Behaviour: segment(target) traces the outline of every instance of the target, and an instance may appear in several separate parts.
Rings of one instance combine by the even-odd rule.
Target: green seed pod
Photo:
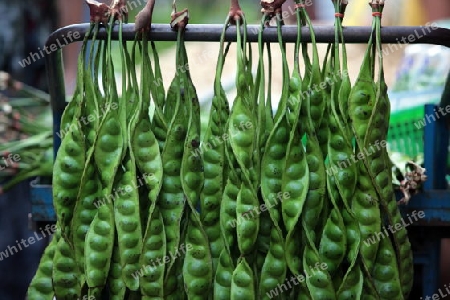
[[[186,256],[184,260],[183,273],[184,285],[188,299],[192,299],[207,298],[210,293],[210,290],[213,277],[212,270],[212,262],[206,234],[202,228],[199,219],[198,213],[195,211],[191,211],[189,218],[188,228],[185,241],[186,247]]]
[[[252,113],[248,107],[244,104],[244,100],[238,96],[233,104],[228,126],[228,132],[230,136],[230,143],[234,154],[240,166],[243,170],[248,170],[251,166],[251,154],[255,146],[254,144],[255,128],[256,130],[252,117]]]
[[[221,202],[225,184],[224,172],[225,168],[225,147],[223,139],[225,132],[225,126],[229,113],[228,103],[225,95],[221,93],[213,97],[211,111],[208,126],[201,147],[192,155],[202,154],[204,170],[204,178],[203,187],[200,194],[200,214],[202,223],[209,240],[212,259],[213,261],[213,275],[217,267],[219,256],[223,249],[224,245],[221,235],[220,222],[220,212]],[[203,150],[206,145],[216,145],[212,148]]]
[[[379,294],[381,299],[404,299],[402,292],[399,278],[398,269],[395,252],[393,247],[389,238],[384,238],[380,240],[380,244],[376,260],[374,266],[372,274],[373,280],[374,278],[375,287]]]
[[[120,261],[120,255],[118,241],[116,234],[114,241],[114,245],[112,255],[108,277],[107,282],[110,300],[123,300],[125,296],[126,288],[125,282],[122,278],[122,267]]]
[[[144,274],[140,278],[141,291],[144,296],[149,298],[154,297],[163,299],[163,287],[165,264],[156,264],[156,259],[166,256],[166,242],[165,231],[163,221],[160,213],[158,207],[155,208],[148,220],[147,230],[143,240],[143,246],[140,264],[144,270]]]
[[[276,121],[267,141],[266,148],[261,163],[261,193],[272,220],[277,227],[281,218],[279,210],[279,206],[278,195],[281,191],[282,187],[282,169],[285,163],[286,152],[285,148],[289,141],[289,129],[285,113],[279,112],[279,117],[276,116]],[[279,108],[278,112],[283,108]]]
[[[322,260],[328,267],[328,271],[332,277],[338,269],[339,271],[339,267],[344,258],[347,247],[347,242],[345,229],[343,220],[341,215],[335,206],[331,211],[324,229],[324,232],[321,239],[319,249],[319,254]],[[343,278],[339,276],[335,277]]]
[[[286,275],[287,267],[285,255],[285,250],[283,246],[282,239],[282,234],[279,230],[272,226],[271,234],[271,238],[269,251],[265,259],[264,264],[261,271],[261,277],[259,285],[259,299],[267,299],[271,293],[269,291],[276,289],[279,283],[284,282]]]
[[[164,281],[164,299],[169,299],[173,300],[180,299],[187,299],[187,297],[184,286],[183,272],[184,256],[183,251],[180,251],[180,256],[175,258],[175,261],[172,268],[166,272],[166,275]],[[182,236],[182,240],[184,240],[184,236]],[[177,251],[176,249],[171,251]]]
[[[285,163],[285,167],[283,169],[282,182],[282,186],[281,190],[283,194],[282,211],[282,215],[285,227],[288,232],[292,231],[299,219],[307,196],[309,185],[309,170],[301,138],[296,129],[298,129],[297,122],[294,122],[290,135],[290,139],[287,147],[287,151]]]
[[[237,200],[238,194],[240,190],[238,186],[236,186],[234,182],[231,181],[232,178],[229,178],[225,186],[222,200],[220,208],[220,216],[221,230],[224,237],[225,243],[228,247],[233,246],[237,238],[236,236],[237,216],[236,210]]]
[[[320,257],[318,252],[313,243],[309,233],[305,232],[308,239],[307,243],[305,247],[303,258],[303,265],[305,272],[306,284],[310,292],[313,299],[324,297],[327,299],[336,299],[336,295],[328,269],[328,265],[325,263],[320,261]]]
[[[139,288],[139,280],[135,278],[134,274],[141,268],[139,261],[142,248],[142,232],[139,208],[139,196],[137,188],[136,175],[136,170],[132,151],[127,151],[122,167],[116,174],[116,190],[121,191],[120,195],[114,200],[114,215],[118,239],[118,243],[120,255],[120,260],[122,268],[122,276],[126,285],[130,290],[135,291]]]
[[[98,212],[93,221],[86,235],[85,250],[85,269],[86,281],[90,289],[93,288],[101,288],[105,286],[109,271],[113,248],[113,243],[115,231],[114,215],[112,205],[110,204],[106,204],[99,207]]]
[[[80,185],[85,163],[85,148],[84,139],[79,125],[77,121],[73,121],[75,122],[71,125],[71,129],[63,139],[56,158],[53,169],[53,201],[58,222],[61,222],[62,229],[65,233],[70,235],[70,232],[66,232],[67,227],[69,226],[72,220],[73,212],[75,207],[78,190]]]
[[[231,291],[232,279],[234,268],[230,255],[226,249],[227,248],[223,248],[219,258],[219,260],[215,276],[214,285],[214,299],[221,300],[227,300],[231,298]]]
[[[62,233],[56,245],[56,249],[53,260],[53,269],[52,278],[54,291],[56,299],[77,299],[80,295],[81,291],[80,276],[81,275],[75,260],[75,252],[65,236]]]
[[[355,217],[359,224],[359,228],[361,235],[360,253],[361,253],[363,259],[363,263],[368,273],[372,270],[379,244],[379,239],[377,239],[376,234],[381,232],[381,220],[377,197],[376,193],[374,193],[373,188],[368,177],[367,170],[362,162],[358,162],[358,167],[359,171],[358,176],[358,181],[359,183],[355,191],[355,196],[352,203],[352,210],[355,215]]]
[[[171,251],[177,248],[180,240],[180,224],[185,205],[185,198],[180,177],[184,150],[184,144],[187,132],[187,127],[184,118],[184,109],[181,105],[178,105],[168,131],[165,147],[162,154],[163,174],[164,174],[161,189],[157,203],[160,209],[165,228],[167,251]],[[169,271],[174,263],[172,260],[167,266],[166,270]]]
[[[299,300],[311,300],[313,299],[309,290],[305,282],[304,281],[304,276],[302,283],[301,281],[299,287],[299,291],[298,295],[296,299]]]
[[[124,144],[125,143],[123,135],[124,130],[116,112],[112,111],[109,111],[100,125],[98,136],[95,145],[94,155],[96,164],[98,168],[103,187],[110,187],[112,184],[112,179],[116,173],[123,156]],[[110,193],[109,188],[104,192],[106,193],[105,198]]]
[[[102,187],[101,186],[93,157],[92,152],[88,154],[88,159],[84,170],[78,195],[78,199],[74,209],[74,216],[72,222],[73,234],[72,238],[74,246],[76,260],[83,277],[84,277],[84,265],[85,261],[84,257],[85,239],[87,232],[97,212],[97,206],[104,205],[103,201],[100,201]]]
[[[51,242],[47,246],[42,256],[37,270],[28,288],[27,295],[27,299],[32,300],[52,300],[54,296],[52,277],[53,271],[53,259],[56,251],[57,245],[57,239],[53,235]]]
[[[256,299],[255,289],[254,288],[254,284],[253,273],[245,258],[241,258],[238,263],[235,270],[233,271],[231,289],[231,295],[230,299],[233,300]]]
[[[237,222],[237,236],[238,246],[240,250],[242,255],[246,255],[252,252],[256,241],[259,229],[259,215],[257,211],[253,214],[253,210],[257,209],[259,205],[259,202],[256,195],[252,191],[252,187],[248,183],[244,182],[241,186],[239,192],[237,196],[236,206]]]
[[[137,168],[143,175],[143,179],[149,191],[150,191],[149,196],[151,203],[155,203],[159,194],[162,184],[163,170],[161,157],[157,141],[150,127],[150,121],[146,118],[141,120],[137,123],[131,145],[135,157]]]
[[[373,280],[373,278],[368,274],[363,271],[363,274],[365,278],[363,280],[363,291],[361,297],[361,299],[368,300],[373,300],[380,299],[380,296],[375,288]]]
[[[363,273],[359,264],[355,264],[350,267],[343,279],[341,284],[337,292],[337,299],[339,300],[356,299],[360,299],[362,294],[364,277],[363,278]]]
[[[331,138],[329,129],[331,117],[324,117],[330,115],[330,109],[328,104],[324,108],[325,110],[323,114],[323,117],[317,132],[317,138],[319,143],[320,149],[325,159],[327,157],[328,153],[328,143],[330,138]]]

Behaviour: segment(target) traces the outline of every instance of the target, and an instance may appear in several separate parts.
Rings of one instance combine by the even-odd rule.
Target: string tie
[[[381,19],[382,13],[380,12],[373,12],[372,15],[374,17],[380,17]]]

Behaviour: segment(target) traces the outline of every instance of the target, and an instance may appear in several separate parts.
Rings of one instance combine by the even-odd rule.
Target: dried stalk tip
[[[170,25],[173,30],[180,30],[178,29],[184,30],[188,23],[189,19],[189,13],[187,8],[185,8],[185,9],[177,13],[175,9],[171,15],[171,21]]]
[[[94,0],[85,0],[90,10],[90,21],[94,23],[99,23],[108,24],[109,18],[111,15],[111,10],[109,6],[103,3],[100,3]]]
[[[136,15],[135,22],[135,31],[138,32],[146,32],[150,31],[152,22],[152,17],[155,1],[156,0],[149,0],[144,8]]]
[[[370,1],[369,2],[369,6],[373,7],[372,8],[372,9],[376,9],[380,7],[380,0],[372,0]]]
[[[273,17],[277,12],[281,12],[282,6],[285,2],[287,0],[261,0],[260,3],[260,4],[262,8],[262,13],[271,17]]]
[[[231,0],[231,4],[230,8],[229,13],[230,24],[235,25],[238,20],[239,22],[240,20],[241,24],[244,16],[244,14],[239,4],[239,1],[237,0]]]
[[[128,18],[128,14],[127,1],[125,0],[113,0],[113,1],[110,6],[111,8],[111,12],[114,17],[115,20],[127,22]]]
[[[407,164],[407,169],[413,169],[405,173],[405,177],[400,183],[400,189],[404,196],[401,200],[398,201],[398,204],[403,204],[407,205],[410,200],[412,196],[418,193],[418,188],[427,180],[427,176],[425,175],[426,169],[415,163],[416,162],[409,161]]]
[[[340,12],[341,14],[345,14],[345,13],[348,3],[347,1],[342,1],[340,5]]]

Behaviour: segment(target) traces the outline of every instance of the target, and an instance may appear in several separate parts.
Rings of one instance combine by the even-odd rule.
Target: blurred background
[[[21,93],[34,93],[33,87],[43,91],[48,91],[48,84],[45,69],[45,59],[40,59],[27,66],[23,67],[19,62],[42,49],[49,34],[58,28],[75,23],[84,23],[89,21],[89,12],[83,0],[28,0],[12,1],[0,0],[0,70],[9,73],[11,77],[31,88],[13,89],[5,88],[5,78],[0,78],[0,103],[13,102],[24,97]],[[387,82],[391,90],[399,93],[415,89],[435,91],[424,98],[418,99],[415,105],[421,101],[428,102],[436,102],[440,99],[446,75],[450,67],[450,55],[439,47],[427,46],[406,46],[390,53],[385,58],[385,63]],[[29,181],[25,181],[0,196],[0,252],[19,241],[34,235],[34,231],[30,229],[28,217],[30,210]],[[46,243],[45,239],[0,262],[0,300],[17,300],[25,299],[26,289],[33,276]],[[428,22],[439,22],[439,26],[448,27],[450,16],[450,0],[387,0],[382,25],[424,25]],[[204,108],[208,109],[211,97],[217,56],[219,50],[217,43],[189,43],[187,47],[191,66],[193,80]],[[222,23],[225,19],[229,6],[228,1],[210,0],[181,0],[176,2],[180,9],[187,7],[190,13],[190,23]],[[63,49],[66,91],[69,96],[73,92],[77,68],[77,58],[80,46],[78,42]],[[371,21],[370,9],[366,1],[355,1],[351,0],[344,21],[345,26],[369,25]],[[316,25],[332,25],[334,21],[333,7],[330,0],[315,0],[308,10]],[[175,56],[173,43],[158,43],[164,74],[164,81],[166,88],[175,73]],[[348,45],[350,74],[353,80],[358,72],[366,45]],[[224,85],[232,100],[235,71],[235,54],[232,49],[229,54],[224,72]],[[169,23],[172,1],[163,1],[157,0],[153,18],[153,23]],[[249,23],[258,24],[260,16],[259,0],[240,0],[241,4]],[[129,22],[134,22],[134,16],[145,5],[145,0],[128,0],[130,11]],[[394,108],[411,105],[411,98],[392,94],[391,99]],[[275,66],[273,95],[279,95],[281,83],[279,69]],[[11,126],[0,126],[0,144],[16,138],[7,135],[7,131]],[[7,106],[2,106],[0,122],[8,122],[1,119],[9,116]],[[449,271],[449,260],[444,256],[442,262],[444,271]],[[448,241],[443,241],[443,253],[447,253],[450,249]],[[443,271],[442,283],[450,283],[450,277]],[[286,0],[285,9],[293,8],[294,0]],[[286,24],[295,24],[295,15],[284,20]],[[281,56],[274,50],[273,61],[281,60]],[[429,71],[422,81],[418,80],[425,70]],[[326,45],[320,45],[321,55],[325,52]],[[292,48],[288,48],[288,55],[292,58]],[[47,126],[52,126],[51,118]],[[31,98],[40,98],[34,94]]]

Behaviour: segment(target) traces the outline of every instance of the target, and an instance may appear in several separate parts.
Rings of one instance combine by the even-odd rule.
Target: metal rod
[[[382,43],[421,44],[431,44],[442,45],[450,48],[450,29],[426,26],[419,26],[415,27],[407,26],[394,26],[390,27],[383,27],[381,30]],[[186,28],[184,41],[213,42],[218,42],[222,31],[223,25],[213,24],[189,24]],[[46,44],[47,48],[54,44],[59,45],[77,41],[81,41],[89,28],[89,23],[68,26],[60,29],[51,34]],[[372,29],[370,26],[354,26],[350,27],[344,27],[343,32],[344,38],[346,43],[367,43]],[[170,25],[160,24],[153,24],[152,29],[149,34],[149,39],[157,41],[176,41],[177,35],[171,28]],[[314,29],[317,43],[330,43],[334,42],[335,34],[333,26],[315,26]],[[297,35],[297,29],[295,25],[286,25],[282,27],[283,40],[288,43],[295,43]],[[263,39],[266,42],[278,42],[276,28],[272,27],[264,28]],[[132,41],[135,37],[134,24],[125,24],[123,27],[123,39]],[[260,25],[248,25],[248,42],[257,42]],[[231,26],[227,29],[225,41],[236,41],[236,26]],[[304,42],[311,42],[309,29],[305,27],[301,29]],[[106,39],[106,30],[103,29],[98,35],[98,39]],[[118,39],[117,27],[112,34],[113,39]],[[70,31],[72,35],[77,31],[79,38],[68,37]]]
[[[46,63],[47,77],[49,85],[49,89],[50,101],[52,109],[53,121],[53,142],[54,156],[56,159],[56,154],[58,150],[61,143],[61,138],[56,134],[60,132],[60,128],[61,118],[64,111],[66,105],[65,96],[65,88],[63,68],[61,48],[56,51],[50,52],[46,57]]]

